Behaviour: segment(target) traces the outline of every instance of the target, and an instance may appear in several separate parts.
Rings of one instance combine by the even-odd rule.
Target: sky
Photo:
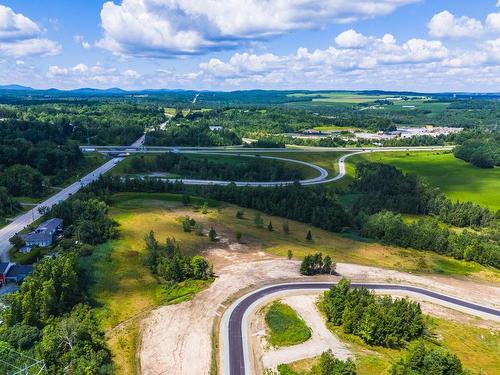
[[[41,89],[50,88],[71,89],[85,87],[97,88],[226,90],[259,89],[404,90],[426,92],[500,92],[500,0],[111,0],[0,0],[0,84],[19,84]]]

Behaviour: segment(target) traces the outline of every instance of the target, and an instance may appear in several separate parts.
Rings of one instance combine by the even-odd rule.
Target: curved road
[[[148,149],[133,151],[131,152],[144,153],[173,152],[191,154],[189,153],[208,155],[223,155],[247,157],[252,157],[285,161],[299,164],[307,166],[318,171],[321,174],[315,178],[297,181],[303,185],[314,185],[327,183],[339,180],[346,175],[345,160],[350,157],[359,154],[377,152],[412,151],[440,151],[452,149],[447,146],[437,146],[433,147],[409,147],[394,149],[396,148],[375,148],[365,149],[360,148],[348,149],[352,152],[340,157],[338,161],[338,174],[328,179],[328,172],[323,168],[311,163],[299,160],[273,156],[253,155],[241,153],[227,152],[221,151],[215,153],[213,148],[211,152],[204,148],[198,149],[176,149],[172,152],[172,148],[165,148],[161,150],[148,151]],[[172,182],[181,182],[186,185],[216,185],[225,186],[233,183],[237,186],[270,187],[293,184],[296,181],[275,181],[271,182],[267,181],[248,182],[244,181],[213,180],[191,179],[183,179],[161,178],[161,180]],[[263,152],[262,149],[257,149],[252,152]],[[275,152],[265,148],[266,152]],[[298,150],[296,149],[278,149],[281,150]],[[302,153],[304,149],[299,149]]]
[[[251,312],[260,302],[265,297],[287,291],[317,291],[329,289],[336,283],[328,282],[299,282],[295,283],[278,284],[266,287],[253,291],[234,302],[225,314],[223,322],[223,375],[251,375],[248,341],[248,319]],[[477,312],[490,315],[496,318],[500,318],[500,310],[470,302],[422,288],[405,285],[373,283],[351,283],[352,287],[365,287],[371,290],[386,291],[404,291],[423,296],[452,308],[464,309],[473,313]]]

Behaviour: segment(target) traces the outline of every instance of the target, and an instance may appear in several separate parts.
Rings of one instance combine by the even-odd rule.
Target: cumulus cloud
[[[483,25],[479,20],[465,16],[458,17],[446,10],[434,15],[427,25],[430,35],[439,38],[455,38],[474,37],[478,37],[482,35],[484,31]]]
[[[496,32],[500,32],[500,12],[496,12],[498,13],[492,13],[488,15],[485,22],[487,27],[490,31]]]
[[[340,34],[335,38],[335,42],[341,47],[348,48],[359,48],[364,46],[368,43],[368,39],[363,34],[359,33],[352,29],[348,29],[350,30],[345,31]]]
[[[0,4],[0,54],[15,57],[31,56],[35,55],[40,56],[49,56],[58,54],[61,48],[59,44],[53,41],[41,37],[42,31],[37,24],[27,17],[19,13],[15,13],[12,9]]]
[[[231,85],[248,83],[259,84],[281,84],[288,85],[292,82],[321,85],[332,80],[349,80],[353,77],[376,76],[382,72],[406,71],[412,66],[416,71],[423,66],[430,67],[442,62],[449,57],[449,52],[440,41],[431,41],[420,39],[411,39],[401,44],[397,44],[393,35],[387,34],[380,38],[364,35],[353,30],[346,33],[342,33],[335,39],[337,46],[331,46],[325,49],[318,49],[311,51],[306,48],[299,48],[294,54],[282,56],[269,53],[263,54],[236,53],[226,62],[213,58],[206,62],[199,65],[200,71],[195,78],[207,81],[222,81]],[[346,35],[355,36],[347,39]],[[354,43],[353,39],[361,42]]]
[[[106,67],[99,63],[89,66],[83,63],[79,63],[72,67],[62,67],[55,65],[49,67],[46,76],[50,79],[56,79],[59,81],[64,81],[64,84],[68,86],[80,86],[94,85],[98,87],[108,87],[111,85],[121,85],[141,78],[140,74],[134,70],[130,69],[122,71],[112,67]]]
[[[392,13],[397,7],[416,2],[421,0],[332,0],[328,1],[316,0],[277,0],[273,1],[263,0],[248,0],[243,2],[238,0],[207,0],[203,2],[195,0],[122,0],[121,4],[106,2],[101,9],[101,22],[105,33],[97,45],[118,54],[142,56],[165,57],[206,53],[214,50],[234,48],[251,41],[266,39],[294,30],[316,28],[331,23],[340,23]]]

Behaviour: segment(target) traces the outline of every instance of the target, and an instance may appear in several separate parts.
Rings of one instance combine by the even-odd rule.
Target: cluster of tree
[[[161,123],[166,120],[161,105],[150,103],[139,103],[124,97],[105,98],[99,98],[98,100],[86,98],[82,100],[59,100],[42,104],[29,101],[17,106],[17,119],[25,121],[36,121],[66,129],[68,135],[80,143],[87,143],[95,145],[130,145],[144,133],[144,129]],[[45,136],[39,139],[47,139]]]
[[[107,214],[108,208],[105,202],[95,199],[85,199],[83,196],[75,199],[70,199],[53,206],[49,216],[63,218],[65,225],[65,236],[71,236],[84,243],[94,245],[101,243],[117,235],[116,224]]]
[[[11,197],[5,187],[0,186],[0,218],[5,217],[9,215],[12,215],[17,212],[21,209],[21,206],[18,201]]]
[[[440,254],[452,256],[458,259],[462,259],[500,268],[500,248],[497,236],[494,231],[491,235],[487,234],[478,234],[465,230],[459,234],[442,226],[435,220],[427,220],[421,219],[408,224],[403,221],[401,215],[388,211],[382,211],[367,218],[362,226],[361,233],[365,236],[379,240],[385,243],[394,245],[422,250],[429,250]]]
[[[463,369],[460,359],[455,355],[443,349],[436,349],[428,348],[422,340],[419,340],[410,346],[406,355],[393,364],[389,371],[389,375],[425,375],[429,374],[438,375],[465,375],[470,373]]]
[[[76,253],[71,251],[53,258],[45,258],[36,266],[32,275],[28,276],[21,286],[18,292],[5,296],[6,307],[2,313],[2,324],[0,328],[0,340],[6,342],[13,348],[44,360],[50,374],[82,373],[101,374],[110,374],[112,369],[110,354],[105,345],[104,334],[98,329],[99,325],[90,307],[80,303],[84,302],[85,279],[81,271]]]
[[[167,172],[179,175],[185,178],[216,179],[234,181],[238,180],[243,181],[292,181],[299,180],[303,177],[299,170],[291,168],[284,162],[279,161],[244,157],[229,160],[222,158],[213,159],[203,158],[175,153],[165,153],[145,158],[142,154],[127,159],[125,169],[126,173],[155,172]]]
[[[323,258],[322,253],[315,253],[317,254],[306,255],[303,260],[300,267],[300,273],[309,276],[319,274],[331,274],[335,272],[336,265],[328,255]]]
[[[339,359],[334,356],[332,350],[327,351],[322,353],[320,357],[319,363],[313,367],[310,373],[320,375],[357,375],[356,367],[354,361],[350,358],[344,361]],[[291,370],[289,366],[285,364],[282,364],[277,367],[277,375],[301,375],[293,370]],[[275,373],[271,371],[267,371],[265,375],[274,375]]]
[[[317,147],[342,147],[348,145],[356,145],[356,142],[350,143],[346,141],[339,137],[308,138],[304,138],[294,137],[283,135],[266,135],[262,138],[261,138],[256,142],[251,144],[251,147],[262,147],[258,144],[263,144],[278,145],[274,147],[283,147],[287,144],[306,146]]]
[[[16,164],[7,168],[0,173],[0,185],[6,188],[9,194],[16,196],[27,196],[38,197],[43,195],[48,190],[48,185],[41,173],[37,170],[29,166]]]
[[[324,294],[323,305],[328,321],[337,326],[342,325],[344,332],[356,335],[363,339],[367,344],[395,348],[403,346],[408,342],[422,336],[425,328],[420,305],[405,298],[399,299],[393,299],[389,296],[378,296],[364,288],[351,288],[350,281],[344,278]]]
[[[209,126],[205,124],[193,123],[188,123],[178,126],[174,126],[172,125],[163,130],[158,129],[147,133],[145,143],[152,146],[212,146],[235,145],[241,144],[241,140],[233,131],[225,129],[211,130]]]
[[[384,210],[389,210],[412,214],[429,214],[434,215],[446,223],[461,227],[469,226],[476,227],[482,227],[492,222],[494,216],[489,210],[471,202],[463,203],[458,202],[453,203],[442,193],[437,189],[429,186],[412,174],[405,174],[391,165],[376,163],[361,163],[356,165],[356,179],[353,187],[362,194],[353,202],[353,212],[356,214],[360,212],[371,214]]]
[[[477,167],[484,168],[492,168],[496,166],[500,166],[500,133],[498,132],[489,134],[485,134],[480,138],[470,139],[455,147],[453,151],[455,157],[459,158],[468,162]]]
[[[206,280],[212,276],[212,267],[204,257],[200,256],[189,256],[182,254],[177,241],[173,238],[167,238],[166,243],[163,245],[158,242],[155,237],[154,232],[151,231],[145,238],[146,253],[145,264],[150,268],[152,273],[161,279],[167,282],[179,282],[188,279]]]

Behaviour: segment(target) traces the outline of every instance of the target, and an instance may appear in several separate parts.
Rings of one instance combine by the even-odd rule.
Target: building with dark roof
[[[4,262],[0,263],[0,286],[4,285],[6,281],[6,277],[11,268],[16,264],[14,263],[7,262]]]
[[[5,281],[10,281],[18,283],[20,283],[29,275],[33,272],[33,265],[20,265],[14,264],[9,270],[6,275],[5,277]]]
[[[63,220],[59,218],[52,218],[39,225],[35,230],[27,234],[21,234],[20,236],[25,242],[24,252],[29,252],[31,248],[36,246],[40,247],[44,247],[51,246],[54,240],[56,235],[62,232],[63,226]]]

